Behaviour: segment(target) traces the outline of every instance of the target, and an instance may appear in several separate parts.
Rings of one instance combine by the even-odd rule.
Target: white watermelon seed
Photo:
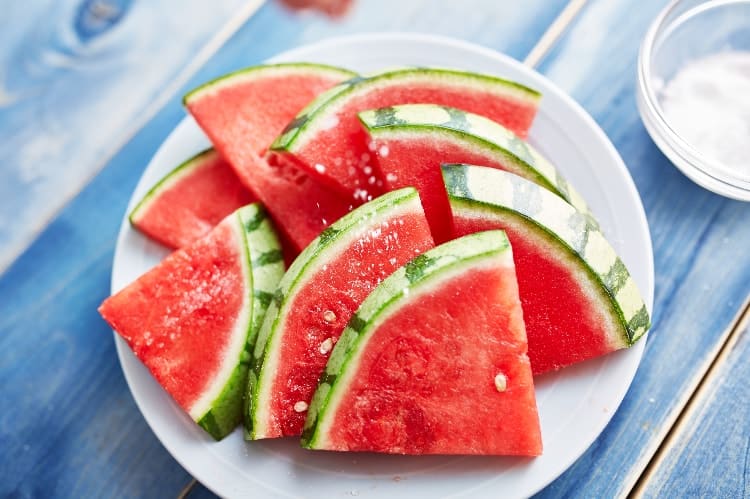
[[[326,169],[325,165],[318,163],[314,165],[314,167],[317,172],[322,174],[323,173],[327,170]]]
[[[331,310],[326,310],[323,314],[323,320],[328,323],[331,324],[335,322],[337,318],[336,314]]]
[[[322,342],[319,348],[319,352],[323,355],[327,354],[332,350],[333,346],[333,342],[332,338],[328,338]]]
[[[308,404],[304,401],[299,401],[294,404],[294,408],[295,412],[300,413],[306,411],[308,408]]]
[[[506,376],[502,373],[498,373],[495,377],[494,380],[495,386],[498,392],[504,392],[507,388],[507,380]]]

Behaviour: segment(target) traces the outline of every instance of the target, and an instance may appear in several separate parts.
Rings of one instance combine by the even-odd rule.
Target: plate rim
[[[582,106],[545,76],[508,55],[478,44],[446,36],[415,32],[367,32],[326,38],[312,43],[299,45],[279,53],[259,63],[272,63],[284,60],[300,59],[296,54],[322,51],[336,45],[379,42],[402,43],[420,43],[429,45],[446,46],[475,53],[515,67],[544,89],[544,95],[552,94],[587,125],[588,131],[594,134],[616,168],[620,170],[625,181],[622,185],[635,203],[637,210],[631,214],[637,218],[636,225],[641,228],[645,252],[648,257],[645,261],[646,282],[641,291],[648,310],[652,315],[655,286],[654,262],[652,241],[643,203],[631,174],[619,153],[602,129]],[[123,340],[113,331],[118,360],[130,392],[141,414],[156,437],[173,458],[195,479],[217,495],[226,495],[227,490],[208,480],[199,480],[200,472],[188,458],[175,451],[173,442],[167,442],[156,430],[152,420],[155,416],[144,410],[143,401],[136,396],[134,374],[125,368],[124,355],[133,355]],[[628,382],[617,396],[616,403],[598,432],[580,446],[580,450],[571,453],[570,458],[556,467],[547,479],[539,482],[529,494],[534,494],[546,487],[574,464],[606,429],[630,388],[643,356],[648,333],[627,351],[638,357],[634,367],[630,370]],[[136,201],[135,195],[165,144],[193,119],[187,115],[175,126],[157,148],[143,172],[136,187],[133,191],[119,229],[115,248],[110,288],[113,295],[120,287],[116,281],[115,274],[118,260],[122,259],[123,242],[131,229],[127,215]],[[268,492],[274,491],[274,487],[264,484]]]

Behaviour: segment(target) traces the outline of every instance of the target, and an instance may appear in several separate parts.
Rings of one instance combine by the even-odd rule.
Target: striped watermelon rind
[[[153,186],[149,190],[133,209],[128,216],[129,221],[132,226],[137,228],[138,222],[142,215],[146,213],[152,202],[157,199],[162,192],[169,189],[184,178],[191,175],[194,171],[207,161],[211,161],[218,154],[213,148],[209,148],[200,152],[181,163],[162,178]]]
[[[468,143],[481,154],[491,156],[499,156],[508,170],[529,180],[556,194],[584,213],[590,212],[584,199],[546,158],[528,143],[503,126],[482,116],[454,108],[429,104],[408,104],[361,112],[358,117],[376,144],[379,140],[415,137],[425,141],[432,137],[442,140],[455,141],[464,144]]]
[[[357,95],[372,91],[381,86],[385,87],[393,83],[407,83],[421,79],[432,80],[451,80],[483,90],[514,98],[520,101],[536,104],[540,99],[542,94],[517,82],[489,75],[449,69],[431,68],[402,68],[365,77],[355,77],[332,88],[319,96],[301,111],[271,146],[271,150],[292,152],[301,147],[314,137],[317,131],[329,125],[325,117],[331,115]]]
[[[590,218],[556,196],[523,178],[497,169],[467,165],[443,165],[443,175],[454,215],[470,217],[490,216],[520,225],[529,237],[537,237],[540,242],[554,248],[559,258],[596,293],[602,308],[607,310],[610,323],[607,328],[612,346],[621,348],[631,346],[646,333],[650,326],[649,313],[635,282],[624,264],[598,227],[591,222]]]
[[[285,318],[285,306],[294,301],[297,290],[303,288],[310,276],[314,275],[336,254],[364,235],[358,226],[365,230],[381,218],[390,217],[399,211],[410,212],[422,210],[418,194],[414,188],[404,188],[386,194],[354,210],[334,223],[325,230],[297,257],[281,280],[274,294],[269,306],[255,345],[248,380],[248,389],[245,423],[245,434],[248,439],[264,438],[266,430],[263,417],[265,411],[269,407],[270,393],[283,338],[279,331],[283,329]]]
[[[340,79],[347,79],[357,77],[356,73],[339,67],[322,64],[298,62],[290,63],[267,64],[248,67],[228,73],[202,84],[189,92],[183,98],[183,104],[187,105],[191,101],[204,97],[207,93],[218,91],[225,87],[237,85],[243,79],[250,80],[272,76],[276,73],[280,75],[297,72],[302,73],[313,71],[321,73],[329,73],[334,77]]]
[[[372,332],[403,305],[417,298],[424,291],[429,291],[432,285],[442,282],[445,276],[461,272],[476,262],[489,258],[503,258],[509,266],[513,265],[512,254],[508,240],[503,231],[494,230],[472,234],[445,243],[416,257],[387,278],[366,298],[348,324],[333,350],[309,407],[302,438],[302,446],[310,449],[327,448],[326,439],[339,404],[357,370],[359,360],[366,349]]]
[[[194,409],[191,415],[201,427],[218,440],[230,433],[242,420],[242,406],[250,357],[250,352],[268,303],[267,298],[280,280],[284,270],[280,244],[265,209],[260,204],[252,204],[235,211],[237,230],[241,232],[245,257],[243,264],[243,270],[248,288],[253,294],[244,298],[246,318],[240,318],[240,327],[244,332],[241,343],[237,343],[240,348],[232,348],[228,356],[227,364],[234,366],[216,397],[209,401],[205,410],[200,407]],[[218,377],[219,383],[222,377]]]

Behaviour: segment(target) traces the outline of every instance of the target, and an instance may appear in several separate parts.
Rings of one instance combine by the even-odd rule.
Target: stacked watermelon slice
[[[177,250],[154,269],[103,303],[100,311],[182,408],[216,439],[224,438],[242,419],[247,440],[301,435],[305,448],[409,454],[480,454],[538,456],[543,450],[532,377],[633,345],[650,327],[649,314],[630,275],[601,232],[584,200],[547,159],[525,141],[541,96],[523,85],[493,76],[446,69],[413,68],[392,70],[364,77],[330,66],[301,63],[257,66],[216,79],[186,95],[185,105],[216,147],[186,161],[153,187],[129,216],[135,229]]]

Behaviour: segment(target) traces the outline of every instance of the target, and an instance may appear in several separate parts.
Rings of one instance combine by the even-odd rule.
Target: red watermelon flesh
[[[274,139],[297,113],[319,94],[344,80],[353,77],[354,73],[338,68],[312,64],[294,63],[259,66],[228,75],[198,88],[185,97],[186,106],[217,148],[223,153],[230,151],[240,154],[248,152],[264,153]]]
[[[513,224],[506,221],[485,218],[463,217],[456,213],[454,220],[457,236],[493,229],[503,229],[512,243],[520,296],[523,308],[529,347],[529,355],[534,374],[539,374],[610,352],[613,348],[601,333],[601,312],[581,291],[580,281],[571,273],[570,267],[561,262],[558,255],[546,249],[544,243]]]
[[[269,165],[262,157],[271,141],[305,105],[321,92],[355,74],[341,69],[311,64],[283,64],[262,66],[228,76],[199,88],[186,96],[185,105],[219,152],[231,165],[242,182],[266,207],[284,233],[287,242],[292,243],[291,254],[296,255],[324,228],[347,212],[351,204],[313,181],[303,172],[288,164],[281,167],[280,162]]]
[[[333,373],[330,364],[320,382],[334,384],[327,401],[322,403],[316,420],[317,431],[305,430],[311,439],[302,443],[310,448],[344,451],[369,451],[402,454],[466,454],[534,456],[541,454],[542,446],[523,318],[511,253],[505,235],[495,232],[502,245],[483,255],[474,253],[464,261],[459,260],[484,242],[470,236],[466,242],[474,247],[459,249],[442,269],[436,270],[416,285],[407,265],[403,277],[396,273],[387,286],[399,294],[402,287],[410,292],[402,296],[383,293],[382,304],[364,303],[358,313],[365,324],[357,331],[350,325],[337,348],[346,348],[346,353],[334,352],[331,364],[343,359],[343,366]],[[440,265],[436,251],[429,251],[408,265]],[[428,274],[432,269],[419,269],[419,273]]]
[[[259,197],[268,208],[276,222],[276,226],[282,233],[288,263],[327,227],[352,209],[352,204],[332,192],[311,178],[295,166],[272,158],[264,158],[257,156],[248,156],[243,161],[246,168],[236,171],[245,185],[253,184],[262,193]]]
[[[488,166],[504,170],[503,164],[497,156],[482,153],[450,140],[424,140],[424,136],[411,138],[407,135],[400,138],[387,139],[379,138],[375,143],[377,147],[377,162],[384,175],[385,188],[390,190],[409,185],[416,187],[420,193],[435,241],[439,244],[455,237],[451,210],[439,165],[449,163],[464,163]]]
[[[405,189],[377,199],[373,203],[398,203],[379,212],[365,211],[369,205],[364,205],[328,229],[317,242],[312,243],[292,266],[280,285],[285,297],[276,317],[266,316],[266,322],[273,320],[273,330],[266,346],[260,376],[259,387],[255,391],[254,439],[301,435],[307,408],[332,347],[359,305],[374,287],[405,262],[434,246],[416,191]],[[295,280],[296,269],[304,264],[304,272]],[[341,222],[353,224],[346,230],[341,230]],[[329,240],[328,232],[333,229],[336,236]]]
[[[155,185],[130,214],[130,221],[134,227],[155,240],[175,249],[186,246],[206,234],[223,219],[237,209],[256,200],[242,184],[229,164],[215,151],[211,149],[200,153],[176,168]]]
[[[184,410],[196,419],[202,415],[193,413],[194,406],[208,389],[219,372],[242,311],[250,292],[244,270],[246,254],[240,226],[236,223],[236,217],[230,216],[206,236],[166,257],[162,262],[127,287],[103,302],[99,310],[101,314],[128,344],[135,354],[148,368],[157,380]]]
[[[342,97],[334,97],[333,103],[318,110],[303,126],[309,128],[286,145],[278,140],[270,147],[279,154],[291,156],[306,172],[342,195],[361,203],[372,199],[384,191],[383,180],[374,163],[374,151],[368,145],[368,139],[357,118],[357,113],[365,110],[412,103],[429,103],[455,107],[487,117],[504,125],[521,137],[525,137],[537,110],[537,98],[517,98],[513,95],[502,95],[451,79],[396,78],[390,79],[387,74],[371,78],[379,84],[370,84],[366,79],[364,83],[354,84],[352,92],[341,92]],[[440,70],[422,69],[409,72],[437,72]],[[357,85],[366,85],[368,90],[356,91]]]

